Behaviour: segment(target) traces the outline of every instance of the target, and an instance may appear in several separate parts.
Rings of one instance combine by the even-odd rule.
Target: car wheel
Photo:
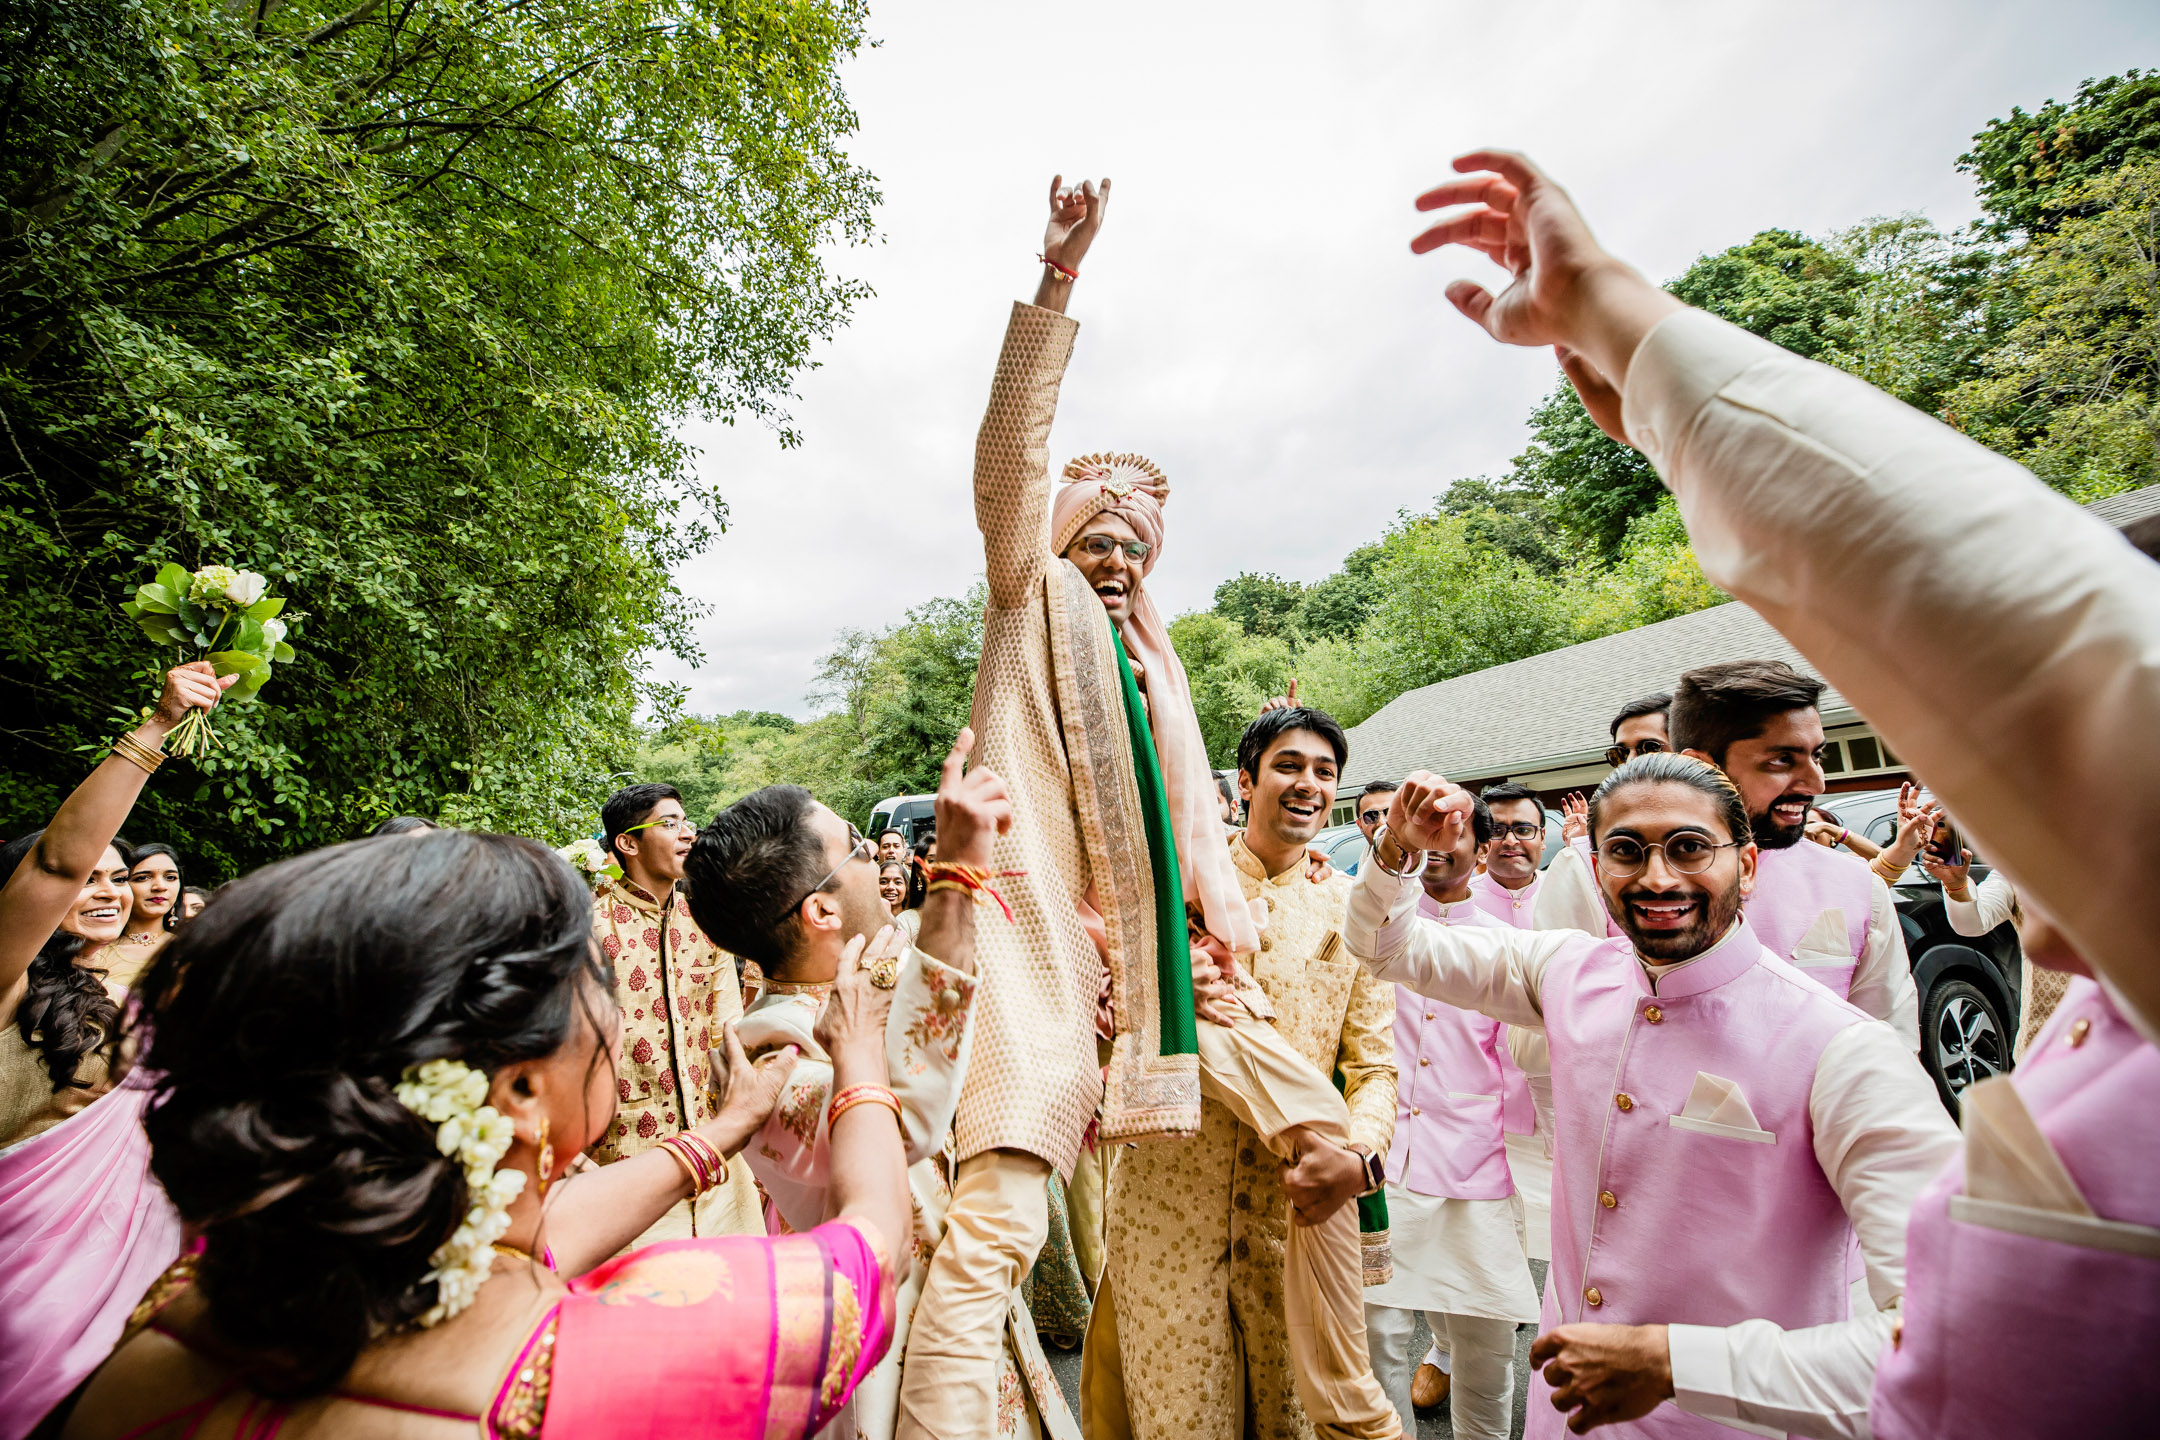
[[[1981,989],[1963,979],[1945,979],[1929,990],[1922,1025],[1922,1061],[1935,1080],[1945,1105],[1954,1117],[1959,1112],[1958,1097],[1969,1085],[2010,1071],[2012,1040],[1993,1002]]]

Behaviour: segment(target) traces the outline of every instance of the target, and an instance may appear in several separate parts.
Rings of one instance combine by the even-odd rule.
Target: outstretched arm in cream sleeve
[[[2160,969],[2149,939],[2160,927],[2160,832],[2144,822],[2160,797],[2160,568],[2019,466],[1858,380],[1801,358],[1669,297],[1600,248],[1565,192],[1522,156],[1486,151],[1457,159],[1464,176],[1420,197],[1421,209],[1457,208],[1412,243],[1417,251],[1464,243],[1508,267],[1514,281],[1497,297],[1465,279],[1449,286],[1449,299],[1501,341],[1554,346],[1593,417],[1647,455],[1679,500],[1693,546],[1708,576],[1774,624],[1929,784],[1989,857],[2059,924],[2081,955],[2115,984],[2149,1034],[2160,1029]],[[2096,816],[2091,845],[2062,846],[2055,823],[2064,812]]]
[[[1063,314],[1072,288],[1071,278],[1099,229],[1108,203],[1109,181],[1066,190],[1059,177],[1052,180],[1044,254],[1048,260],[1034,304],[1014,304],[996,371],[991,399],[978,435],[973,490],[979,528],[983,534],[990,603],[1008,610],[1025,602],[1035,579],[1050,562],[1051,477],[1048,472],[1047,441],[1078,326]]]

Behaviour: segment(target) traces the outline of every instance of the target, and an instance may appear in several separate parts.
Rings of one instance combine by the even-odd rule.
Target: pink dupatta
[[[612,1261],[571,1282],[571,1294],[559,1307],[543,1440],[794,1440],[813,1435],[833,1417],[888,1348],[892,1332],[876,1252],[856,1226],[837,1220],[800,1235],[719,1237],[656,1243]]]
[[[149,1170],[150,1146],[141,1124],[154,1078],[139,1066],[120,1085],[59,1125],[0,1151],[0,1440],[19,1440],[107,1358],[143,1294],[181,1251],[181,1221]]]

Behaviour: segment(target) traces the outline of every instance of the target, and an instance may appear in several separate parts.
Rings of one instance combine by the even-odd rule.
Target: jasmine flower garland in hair
[[[417,1325],[427,1328],[470,1307],[491,1270],[494,1243],[509,1228],[508,1206],[524,1189],[527,1177],[522,1171],[496,1169],[516,1137],[512,1122],[486,1103],[488,1076],[455,1059],[437,1059],[406,1069],[395,1091],[397,1099],[423,1118],[437,1124],[436,1144],[443,1155],[457,1159],[465,1171],[469,1208],[454,1234],[430,1255],[431,1269],[421,1281],[437,1283],[438,1302],[418,1318]]]

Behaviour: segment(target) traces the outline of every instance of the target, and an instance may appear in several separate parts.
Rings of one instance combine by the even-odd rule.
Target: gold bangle
[[[829,1130],[843,1114],[861,1104],[867,1103],[880,1105],[890,1108],[898,1124],[903,1115],[898,1098],[889,1088],[871,1084],[862,1084],[845,1088],[831,1100],[826,1123]]]
[[[127,760],[149,774],[154,774],[166,758],[162,752],[151,748],[135,738],[132,733],[124,733],[113,741],[113,753]]]

